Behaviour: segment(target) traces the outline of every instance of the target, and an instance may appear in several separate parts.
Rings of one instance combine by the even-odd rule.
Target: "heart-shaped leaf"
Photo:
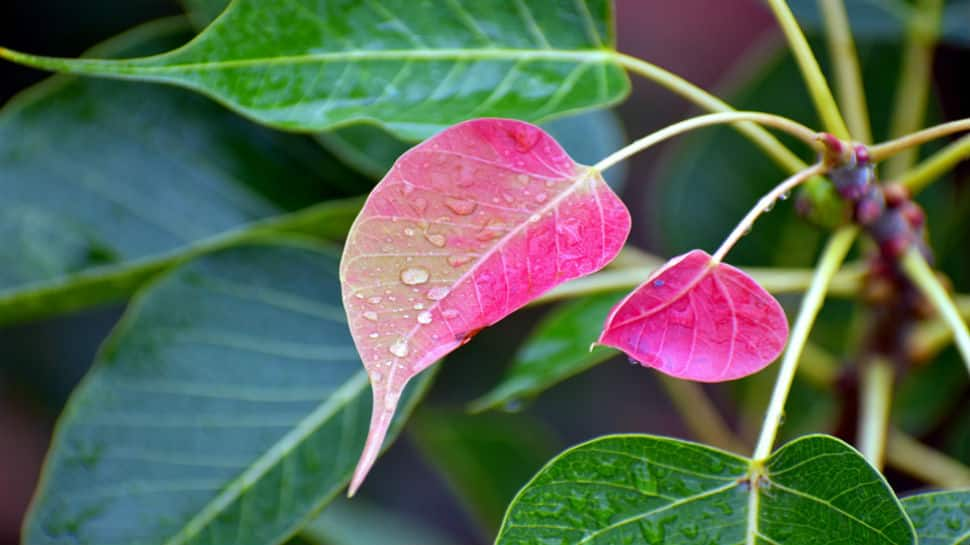
[[[41,68],[90,75],[169,83],[196,90],[262,123],[290,130],[321,130],[357,121],[381,122],[397,135],[415,139],[426,137],[444,126],[473,117],[504,116],[542,120],[578,110],[608,105],[625,97],[630,85],[613,49],[612,4],[609,0],[560,1],[550,4],[513,0],[417,2],[410,0],[304,2],[291,0],[235,0],[193,42],[164,54],[121,61],[58,59],[21,54],[0,48],[0,57]],[[215,10],[214,3],[190,6],[197,22]]]
[[[666,438],[641,435],[620,435],[599,438],[567,450],[547,464],[519,493],[509,507],[496,545],[554,544],[559,545],[741,545],[800,545],[819,544],[912,545],[917,543],[913,528],[886,480],[854,449],[834,437],[817,435],[800,438],[783,446],[766,460],[757,462],[702,445]]]
[[[715,382],[735,379],[757,372],[775,359],[784,347],[788,336],[788,324],[783,310],[778,302],[743,271],[729,265],[713,261],[710,255],[700,250],[695,250],[669,261],[615,307],[607,319],[599,343],[620,349],[646,367],[652,367],[672,376],[703,382]]]
[[[970,541],[970,490],[956,490],[915,495],[903,499],[902,503],[916,530],[920,545],[964,545]]]
[[[496,322],[559,283],[599,270],[617,255],[630,231],[630,216],[625,206],[592,168],[576,164],[550,136],[534,125],[514,120],[481,119],[451,127],[403,155],[373,191],[352,227],[341,263],[344,302],[352,333],[372,382],[374,401],[370,436],[350,490],[354,492],[375,459],[403,387],[411,377],[468,340],[477,331]]]

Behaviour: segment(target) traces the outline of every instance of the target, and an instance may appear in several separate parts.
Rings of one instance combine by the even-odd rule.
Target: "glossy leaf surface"
[[[258,227],[313,228],[318,235],[342,237],[360,206],[357,202],[325,204],[316,209],[294,212],[328,198],[364,193],[370,185],[306,138],[276,133],[243,120],[208,101],[182,90],[132,83],[56,77],[26,91],[0,110],[0,240],[0,323],[29,319],[124,298],[153,274],[183,258],[230,244]],[[189,38],[185,21],[168,20],[141,27],[96,48],[101,55],[129,55],[164,50]]]
[[[829,436],[810,436],[791,442],[774,453],[756,473],[750,460],[701,445],[660,437],[631,435],[602,437],[575,447],[555,458],[527,484],[511,504],[496,545],[530,545],[549,542],[559,545],[678,545],[723,544],[784,545],[832,543],[915,545],[914,531],[887,482],[853,448]]]
[[[516,353],[513,361],[499,384],[472,404],[472,410],[479,411],[498,408],[533,396],[572,376],[580,373],[616,355],[617,351],[603,346],[597,346],[590,350],[590,345],[596,341],[605,319],[623,294],[606,293],[564,303],[546,314]]]
[[[895,1],[847,0],[845,6],[853,34],[858,40],[902,41],[906,39],[908,26],[919,24],[918,18],[925,15],[920,10],[925,9],[907,2]],[[947,44],[966,47],[970,46],[970,0],[948,0],[943,3],[940,33],[940,40]],[[824,18],[818,3],[811,0],[792,0],[790,5],[799,22],[808,30],[819,32],[824,30]]]
[[[174,270],[141,293],[102,349],[92,370],[71,398],[57,429],[38,493],[26,524],[24,543],[35,545],[72,543],[93,545],[264,544],[281,542],[346,484],[367,431],[368,384],[347,329],[340,301],[336,251],[281,240],[212,253]],[[404,396],[395,431],[430,381],[430,375],[418,379]]]
[[[779,303],[743,271],[723,263],[714,263],[706,252],[695,250],[671,260],[617,305],[607,318],[599,343],[618,348],[643,365],[676,377],[705,382],[715,382],[735,379],[755,373],[776,359],[787,342],[788,330],[787,319]]]
[[[404,154],[371,194],[352,228],[341,263],[344,301],[353,337],[371,377],[375,401],[371,435],[354,484],[358,484],[372,464],[402,388],[410,378],[468,340],[477,331],[496,322],[558,284],[597,271],[616,256],[629,233],[630,217],[626,208],[595,171],[574,162],[551,137],[533,125],[515,120],[481,119],[451,127]]]
[[[456,545],[456,541],[415,519],[360,499],[349,500],[338,499],[326,506],[322,513],[300,530],[299,538],[290,542],[290,545]]]
[[[409,422],[407,433],[429,464],[441,474],[458,500],[472,515],[485,535],[491,540],[499,529],[505,509],[521,487],[561,446],[550,430],[539,421],[524,414],[513,415],[496,413],[470,415],[462,411],[421,408]]]
[[[169,83],[199,91],[265,124],[293,130],[321,130],[357,121],[380,122],[400,136],[419,139],[455,122],[474,117],[503,116],[539,120],[582,109],[607,105],[624,97],[630,87],[624,72],[614,61],[611,3],[607,0],[559,0],[540,6],[519,0],[413,2],[409,0],[310,2],[303,0],[235,0],[196,40],[167,54],[123,61],[50,59],[0,50],[0,54],[14,61],[50,70]]]
[[[916,530],[920,545],[965,545],[970,542],[970,490],[955,490],[914,495],[903,499],[902,503]]]

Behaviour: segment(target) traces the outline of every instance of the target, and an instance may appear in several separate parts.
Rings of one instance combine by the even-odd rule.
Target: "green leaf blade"
[[[624,71],[614,60],[611,4],[606,0],[561,1],[532,10],[527,2],[511,0],[467,3],[443,0],[433,4],[418,4],[405,0],[389,2],[344,2],[319,5],[287,0],[236,0],[194,41],[167,54],[123,61],[50,59],[0,50],[0,56],[42,68],[86,74],[171,83],[201,92],[259,122],[290,130],[321,130],[361,121],[380,123],[400,137],[417,141],[444,127],[472,117],[512,117],[537,121],[580,110],[605,106],[624,98],[630,87]]]
[[[970,542],[970,490],[954,490],[914,495],[903,499],[902,503],[914,525],[921,545],[964,545]]]
[[[315,246],[282,242],[244,246],[203,257],[168,274],[142,294],[104,346],[91,373],[73,396],[58,428],[39,492],[26,526],[26,543],[72,542],[97,544],[280,543],[346,484],[367,430],[370,395],[340,307],[336,252]],[[410,410],[431,379],[425,374],[406,395]]]
[[[551,461],[520,493],[510,506],[496,545],[522,545],[548,542],[564,545],[601,545],[618,542],[629,545],[748,544],[787,545],[836,542],[911,545],[916,542],[912,527],[886,481],[855,450],[832,436],[807,436],[785,445],[762,464],[702,445],[661,437],[630,435],[603,437],[572,448]]]

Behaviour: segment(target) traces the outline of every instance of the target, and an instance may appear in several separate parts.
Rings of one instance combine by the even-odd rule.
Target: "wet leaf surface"
[[[341,263],[344,302],[352,334],[371,379],[375,399],[371,436],[353,485],[357,485],[372,464],[403,387],[410,378],[468,340],[475,332],[496,322],[558,284],[599,270],[616,256],[629,234],[630,217],[626,208],[595,171],[575,163],[549,135],[531,124],[511,120],[487,119],[463,123],[436,135],[405,154],[373,191],[352,228]]]
[[[965,545],[970,542],[970,490],[955,490],[914,495],[904,498],[902,503],[916,530],[921,545]]]
[[[617,305],[607,318],[599,343],[618,348],[643,365],[676,377],[705,382],[717,382],[735,379],[757,372],[777,358],[787,342],[788,330],[787,319],[779,303],[744,272],[725,263],[714,263],[706,252],[695,250],[671,260]]]

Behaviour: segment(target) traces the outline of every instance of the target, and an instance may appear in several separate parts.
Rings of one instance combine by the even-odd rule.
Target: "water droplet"
[[[419,313],[417,317],[417,322],[424,325],[430,324],[432,321],[432,314],[428,311],[424,311]]]
[[[386,410],[390,411],[394,410],[397,404],[400,394],[388,392],[385,397],[384,405]]]
[[[957,531],[962,529],[962,523],[960,519],[956,517],[949,517],[946,521],[947,526],[952,530]]]
[[[407,195],[413,192],[414,191],[414,187],[410,182],[406,181],[404,181],[402,186],[401,188],[401,192],[403,195]]]
[[[532,223],[534,223],[538,222],[541,218],[542,217],[538,214],[534,214],[529,217],[528,221]]]
[[[502,410],[509,413],[513,413],[520,412],[523,408],[523,404],[521,400],[517,399],[513,399],[508,401],[503,405]]]
[[[383,377],[382,373],[379,371],[375,370],[371,372],[371,378],[373,382],[380,382]]]
[[[774,208],[776,201],[772,201],[765,206],[764,210],[765,212],[769,212]]]
[[[490,229],[484,229],[476,235],[476,239],[480,241],[485,242],[492,240],[498,237],[499,233],[494,230]]]
[[[446,237],[441,234],[427,234],[426,232],[425,237],[428,242],[434,246],[439,247],[444,247],[446,243]]]
[[[419,285],[425,283],[429,280],[429,273],[426,269],[419,267],[408,267],[410,268],[403,269],[400,274],[400,278],[403,283],[407,285]]]
[[[442,299],[446,297],[449,293],[449,289],[444,287],[435,287],[427,290],[426,296],[428,299],[437,301]]]
[[[409,237],[414,236],[415,232],[415,230],[414,229],[409,227],[404,229],[404,234]]]
[[[627,358],[628,363],[632,366],[638,366],[642,364],[636,359],[631,357],[630,357]]]
[[[472,214],[477,207],[477,203],[473,201],[464,199],[459,199],[448,197],[445,201],[445,205],[454,213],[458,215],[465,216]]]
[[[538,129],[529,125],[520,125],[514,128],[511,135],[514,139],[517,151],[524,153],[530,151],[538,142],[541,135]]]
[[[524,184],[528,184],[530,180],[529,176],[525,174],[518,174],[516,178],[520,183]]]
[[[547,200],[548,196],[545,192],[541,192],[537,194],[536,193],[535,200],[537,203],[543,203]]]
[[[379,304],[383,301],[381,296],[373,296],[368,299],[368,303],[375,305]]]
[[[661,279],[658,279],[653,282],[653,286],[659,288],[664,286],[665,285],[665,281]]]
[[[789,191],[782,193],[779,197],[780,200],[786,200],[791,197],[791,192]]]
[[[454,255],[448,257],[447,260],[450,265],[454,267],[459,267],[468,263],[473,259],[471,256],[466,256]]]
[[[364,298],[364,294],[359,292],[355,294],[355,297],[358,299],[362,299]]]
[[[369,338],[374,339],[378,338],[379,337],[379,333],[375,332],[373,332],[369,334]]]
[[[425,307],[423,303],[417,303],[413,305],[413,309],[416,310],[423,310]]]
[[[406,357],[409,353],[409,348],[407,343],[404,339],[400,339],[389,347],[389,351],[395,356],[402,358]]]
[[[442,312],[442,316],[447,319],[452,319],[456,318],[460,316],[460,314],[457,310],[453,309],[447,309],[443,311]]]
[[[367,311],[363,313],[363,317],[368,320],[373,321],[377,321],[378,319],[378,315],[376,312],[372,311]]]

